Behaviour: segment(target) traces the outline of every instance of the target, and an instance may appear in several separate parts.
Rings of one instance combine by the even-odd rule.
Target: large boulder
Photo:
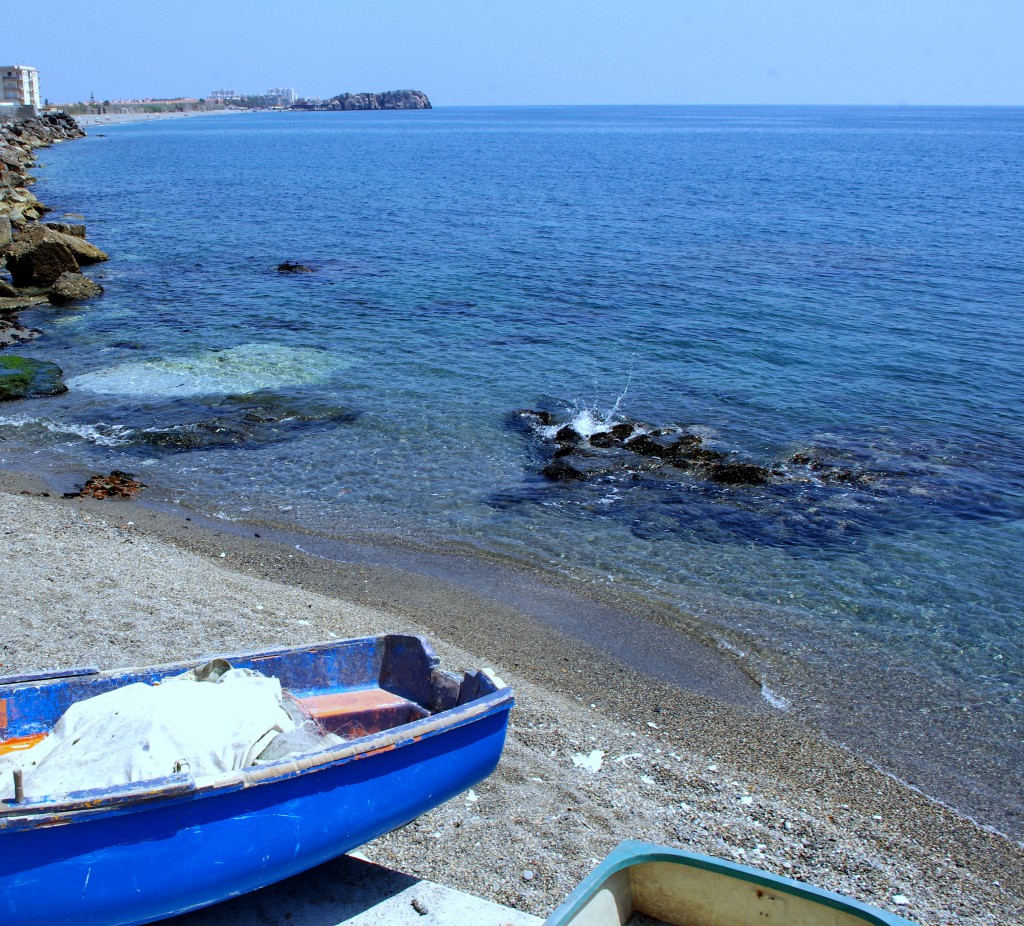
[[[20,230],[14,239],[19,242],[24,241],[31,243],[38,243],[44,241],[57,241],[71,250],[80,265],[87,265],[105,261],[109,259],[108,255],[100,249],[83,238],[73,234],[66,234],[45,224],[35,224]]]
[[[12,242],[13,238],[11,219],[6,215],[0,216],[0,250]]]
[[[54,222],[45,222],[45,227],[64,234],[84,239],[86,236],[86,225],[78,223]]]
[[[4,354],[0,356],[0,401],[11,400],[29,397],[58,395],[68,391],[62,380],[62,370],[54,363]]]
[[[61,274],[53,284],[49,294],[49,301],[55,305],[62,305],[72,302],[92,298],[103,293],[103,289],[101,285],[79,273],[71,272],[66,272]]]
[[[74,254],[68,246],[58,239],[44,238],[23,239],[24,230],[15,241],[4,249],[2,253],[15,286],[20,288],[39,287],[49,287],[65,272],[78,273],[79,264]]]
[[[0,161],[16,170],[20,169],[27,158],[23,153],[12,147],[0,147]]]

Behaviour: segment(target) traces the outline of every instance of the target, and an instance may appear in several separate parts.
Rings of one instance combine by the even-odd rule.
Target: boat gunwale
[[[63,825],[95,818],[147,809],[183,800],[213,797],[239,790],[273,784],[306,774],[312,774],[428,739],[515,705],[513,689],[505,685],[475,699],[440,712],[320,750],[280,759],[258,766],[234,770],[197,780],[187,773],[110,787],[71,792],[67,800],[18,804],[0,800],[0,833]],[[226,659],[298,653],[342,643],[363,642],[384,639],[382,635],[331,641],[306,646],[281,648],[222,657]],[[194,667],[195,661],[137,668],[133,667],[99,673],[113,677],[146,671]],[[435,665],[438,661],[428,641],[419,636]]]
[[[660,862],[676,863],[744,881],[814,902],[838,911],[858,916],[872,926],[920,926],[909,920],[838,893],[790,878],[726,860],[665,846],[632,840],[624,840],[588,874],[544,922],[544,926],[567,926],[609,879],[619,872],[641,865]]]

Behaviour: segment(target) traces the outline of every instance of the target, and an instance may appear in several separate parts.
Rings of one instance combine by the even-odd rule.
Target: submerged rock
[[[249,443],[270,442],[288,438],[298,431],[317,427],[326,428],[355,421],[359,414],[349,408],[300,396],[291,396],[268,393],[256,393],[245,395],[227,396],[205,401],[198,405],[177,406],[161,414],[163,422],[143,427],[135,427],[117,436],[125,444],[153,447],[171,451],[206,450]],[[167,424],[168,412],[174,413],[177,420]]]
[[[544,426],[548,426],[552,424],[554,420],[550,412],[544,410],[530,409],[525,409],[515,412],[515,415],[521,418],[533,418],[540,424]]]
[[[12,400],[33,397],[58,395],[67,392],[67,388],[62,379],[63,373],[60,367],[50,362],[16,356],[0,355],[0,401]]]
[[[562,460],[555,460],[544,467],[541,471],[541,475],[550,480],[555,481],[584,481],[587,477],[587,473]]]
[[[793,465],[805,467],[818,479],[824,482],[835,482],[853,485],[872,482],[876,477],[872,474],[835,465],[810,452],[802,451],[793,455],[788,462]]]
[[[103,286],[79,273],[65,272],[54,282],[48,297],[51,304],[62,305],[77,301],[92,298],[103,293]]]
[[[299,263],[286,261],[276,266],[276,270],[281,273],[311,273],[316,272],[314,268]]]
[[[19,343],[31,340],[39,336],[42,332],[38,329],[29,328],[0,315],[0,349]],[[0,307],[6,301],[0,298]],[[19,304],[19,308],[24,306]]]
[[[707,469],[709,478],[713,481],[725,485],[761,485],[768,482],[770,473],[765,467],[747,463],[737,462],[718,462],[710,465]]]

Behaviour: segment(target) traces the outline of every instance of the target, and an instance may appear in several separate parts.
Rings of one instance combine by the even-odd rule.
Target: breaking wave
[[[76,437],[99,446],[116,447],[132,444],[132,429],[121,425],[100,423],[96,424],[69,422],[60,422],[45,418],[39,418],[28,416],[17,415],[13,416],[0,416],[0,427],[38,429],[59,436],[63,435]]]

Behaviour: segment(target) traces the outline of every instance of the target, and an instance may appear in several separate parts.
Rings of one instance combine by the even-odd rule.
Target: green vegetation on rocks
[[[60,395],[68,390],[62,379],[63,371],[54,363],[16,356],[0,355],[0,401],[12,400],[31,397]]]

